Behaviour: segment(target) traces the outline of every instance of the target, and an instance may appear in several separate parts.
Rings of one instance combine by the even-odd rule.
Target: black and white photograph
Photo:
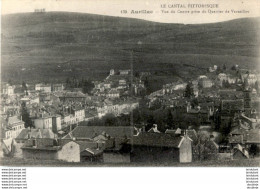
[[[105,167],[213,167],[259,167],[260,157],[260,34],[260,6],[257,0],[240,1],[226,0],[185,0],[139,1],[99,0],[95,1],[85,0],[2,0],[1,27],[1,103],[0,107],[1,129],[0,165],[5,168],[16,167],[78,167],[82,168]]]

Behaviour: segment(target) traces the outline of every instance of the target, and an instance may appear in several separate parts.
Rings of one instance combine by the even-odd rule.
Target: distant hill
[[[248,68],[254,68],[257,64],[258,58],[259,42],[258,33],[260,24],[260,18],[245,18],[220,23],[193,25],[173,24],[158,23],[136,19],[105,16],[78,13],[56,12],[48,12],[44,13],[31,13],[15,14],[2,16],[2,79],[7,80],[11,78],[18,81],[24,80],[59,81],[71,76],[80,77],[88,77],[94,79],[100,79],[104,77],[111,68],[119,69],[130,68],[131,55],[130,52],[133,51],[134,71],[143,71],[160,72],[175,78],[187,79],[194,70],[199,74],[200,70],[214,64],[221,65],[226,64],[228,68],[234,64],[238,64],[243,67]],[[186,67],[182,64],[194,65],[198,68]]]

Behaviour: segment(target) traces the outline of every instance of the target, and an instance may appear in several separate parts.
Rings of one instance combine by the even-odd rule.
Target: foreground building
[[[141,133],[137,136],[133,137],[133,147],[131,155],[131,162],[176,162],[185,163],[192,162],[192,141],[187,135],[183,136],[173,136],[169,134],[159,133]]]
[[[21,149],[22,149],[23,158],[27,159],[48,160],[59,160],[67,162],[80,162],[80,145],[77,143],[73,141],[69,140],[46,139],[29,139],[24,145]]]

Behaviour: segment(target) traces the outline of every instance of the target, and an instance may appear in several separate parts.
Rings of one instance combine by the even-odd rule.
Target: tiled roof
[[[128,138],[132,137],[132,133],[133,129],[132,127],[119,126],[115,127],[107,126],[77,126],[72,132],[71,130],[71,135],[77,139],[91,139],[95,136],[102,134],[102,132],[105,132],[112,137],[117,138],[119,138],[127,136],[127,138]],[[71,138],[69,137],[71,136],[67,135],[63,138]]]
[[[35,144],[37,145],[33,146],[33,139],[30,139],[25,142],[22,148],[22,149],[37,150],[41,150],[56,151],[60,150],[65,145],[70,142],[72,142],[72,140],[57,139],[43,138],[38,138],[40,139],[36,139],[35,142]]]
[[[175,134],[181,134],[181,129],[179,128],[177,128],[175,132]]]
[[[230,133],[230,134],[235,135],[241,135],[245,133],[246,131],[247,130],[240,128],[242,127],[237,127],[233,128],[231,132]]]
[[[63,87],[63,84],[54,84],[51,86],[56,87]]]
[[[35,144],[37,145],[33,146],[33,139],[30,139],[25,142],[22,148],[23,149],[29,149],[34,148],[32,149],[48,150],[53,150],[55,151],[61,148],[58,148],[58,146],[55,146],[55,149],[53,145],[54,141],[53,139],[45,138],[40,138],[36,140],[35,139]]]
[[[191,130],[186,130],[186,132],[189,137],[190,138],[194,141],[197,140],[197,132],[193,129]]]
[[[115,94],[116,92],[116,94],[120,92],[116,89],[112,89],[107,93],[111,94]]]
[[[168,147],[179,148],[181,144],[184,139],[184,137],[174,137],[173,135],[161,133],[141,133],[137,136],[134,136],[133,139],[133,145],[142,146],[162,147]]]
[[[88,141],[76,141],[76,144],[77,142],[80,146],[80,152],[84,151],[86,148],[97,148],[97,143],[96,142]]]
[[[97,112],[95,111],[90,111],[86,112],[85,110],[85,118],[91,118],[97,116]]]
[[[168,129],[166,129],[165,133],[168,134],[175,134],[176,130]]]
[[[219,90],[219,94],[222,99],[232,99],[239,98],[243,98],[243,94],[244,95],[242,91],[230,90]]]
[[[11,124],[21,123],[25,123],[21,120],[17,118],[19,117],[15,116],[11,116],[13,117],[9,117],[8,120],[8,124],[13,125]]]
[[[249,158],[249,154],[247,150],[248,149],[243,148],[241,145],[237,144],[234,148],[235,150],[233,154],[237,151],[240,151],[245,157]]]
[[[6,136],[5,135],[5,131],[4,127],[1,127],[0,134],[1,139],[5,138]]]
[[[205,146],[211,149],[215,149],[218,150],[219,149],[219,145],[215,142],[212,140],[209,140],[205,141],[204,147]]]
[[[251,102],[252,108],[256,110],[258,112],[260,112],[260,100],[259,99],[257,100],[252,100]]]
[[[78,106],[74,106],[73,108],[75,111],[84,110],[84,107],[77,105]]]
[[[229,138],[229,140],[230,143],[237,143],[241,144],[243,143],[247,143],[252,144],[250,143],[256,144],[260,144],[260,129],[254,129],[248,130],[240,129],[236,129],[232,131],[231,134],[235,135]]]
[[[24,128],[16,138],[17,139],[28,139],[29,137],[34,138],[54,138],[54,133],[49,129],[33,129],[25,128],[25,130]]]
[[[8,124],[6,119],[1,116],[0,119],[1,126],[6,127]]]
[[[222,110],[235,110],[240,111],[244,109],[244,103],[243,99],[240,99],[236,100],[222,100]]]
[[[93,155],[98,155],[103,153],[103,149],[91,148],[86,148],[85,151],[86,151]]]
[[[229,138],[229,143],[235,143],[242,144],[243,143],[243,139],[242,135],[236,135]]]
[[[245,135],[245,139],[246,143],[249,143],[260,144],[260,129],[252,129],[248,131]]]
[[[190,128],[189,130],[185,130],[185,131],[189,138],[193,140],[194,141],[198,140],[197,139],[197,132],[193,129],[191,130]],[[175,134],[179,135],[182,134],[182,130],[179,128],[176,129],[178,130],[172,130],[168,129],[164,132],[167,134]]]
[[[130,80],[131,75],[111,75],[105,80],[108,81],[118,81],[123,79],[128,80]]]
[[[54,95],[58,97],[61,97],[74,98],[80,97],[83,98],[87,96],[81,92],[65,92],[57,91],[59,92],[55,92]]]

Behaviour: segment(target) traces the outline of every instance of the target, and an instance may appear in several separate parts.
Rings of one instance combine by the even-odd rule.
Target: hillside
[[[214,64],[221,65],[226,64],[228,68],[234,64],[238,64],[242,67],[249,68],[255,68],[258,60],[259,38],[257,38],[260,24],[260,18],[248,18],[235,20],[219,23],[195,25],[169,24],[158,23],[135,19],[114,17],[96,15],[77,13],[55,12],[47,13],[29,13],[8,15],[2,16],[2,79],[7,80],[11,78],[15,81],[62,81],[68,76],[87,77],[94,79],[102,79],[111,68],[119,69],[126,68],[130,68],[131,51],[134,51],[133,58],[135,71],[149,71],[156,72],[160,78],[168,75],[167,79],[169,80],[181,78],[184,79],[191,77],[190,73],[194,73],[199,74],[202,69]],[[186,67],[183,64],[193,65],[199,68],[190,67]]]

